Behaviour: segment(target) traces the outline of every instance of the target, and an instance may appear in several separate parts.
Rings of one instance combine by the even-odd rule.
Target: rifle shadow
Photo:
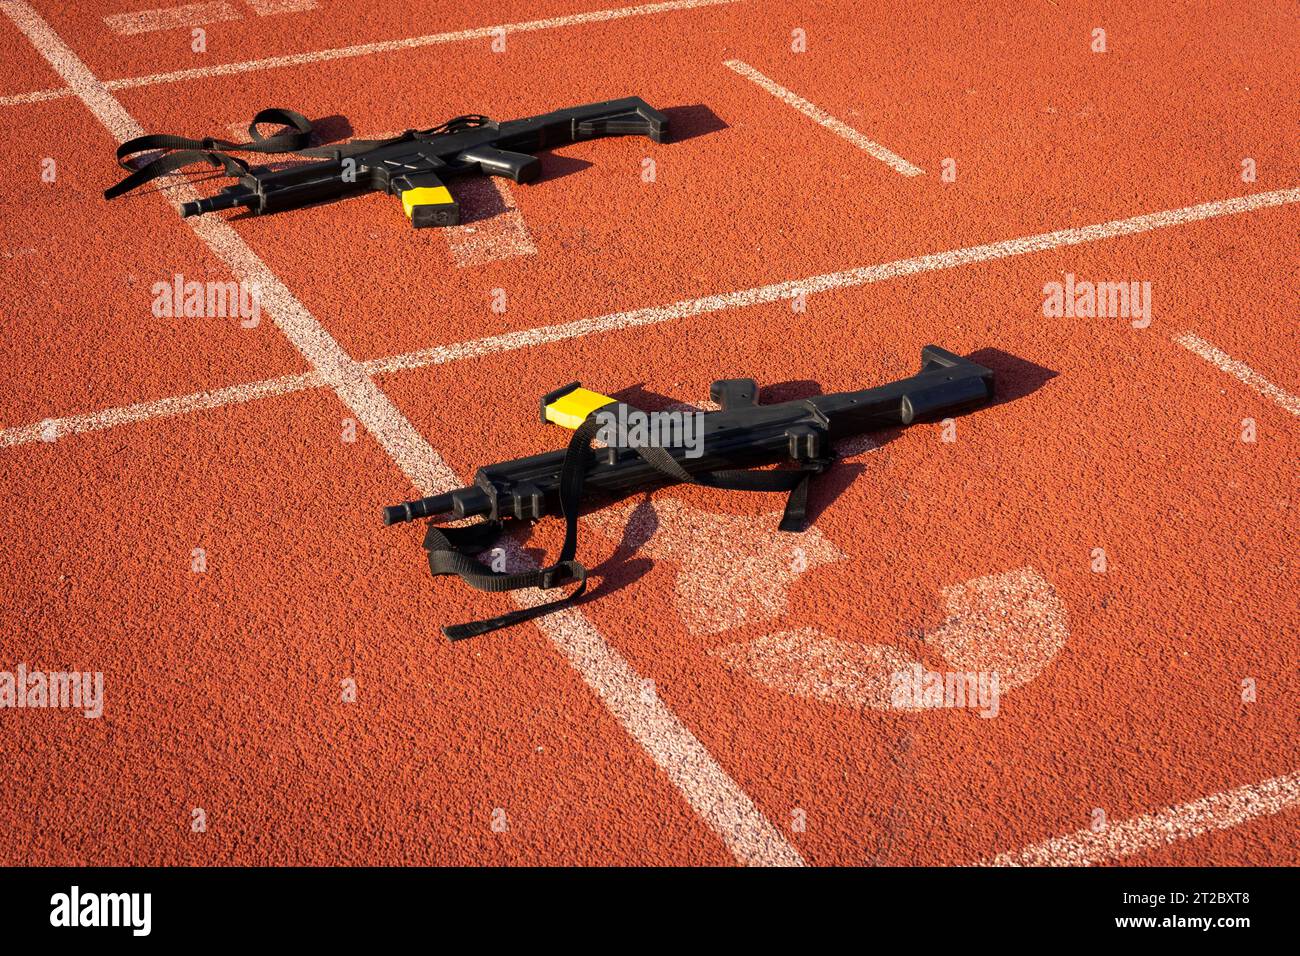
[[[964,357],[992,370],[995,377],[995,395],[989,404],[953,417],[976,413],[1027,397],[1058,375],[1055,371],[997,349],[985,348]],[[813,482],[810,489],[808,508],[808,523],[812,524],[853,482],[870,468],[877,467],[871,455],[860,461],[840,461]],[[899,437],[907,429],[895,427],[844,440],[836,444],[836,451],[843,459],[852,458],[880,448]],[[794,394],[790,398],[805,398],[820,393],[815,391],[807,394]]]
[[[592,166],[591,162],[575,157],[564,155],[548,148],[535,154],[540,162],[540,173],[533,183],[540,184],[559,179],[582,171]],[[564,144],[568,146],[581,144]]]
[[[354,128],[345,116],[335,114],[313,121],[312,145],[326,145],[350,139],[355,136]]]
[[[702,104],[673,107],[662,111],[669,119],[668,143],[677,143],[726,129],[730,126],[723,121],[708,107]]]

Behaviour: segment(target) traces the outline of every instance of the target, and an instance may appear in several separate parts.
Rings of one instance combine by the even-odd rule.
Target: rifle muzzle
[[[249,200],[257,194],[250,192],[244,193],[223,191],[211,197],[203,198],[190,202],[184,203],[181,208],[181,217],[188,217],[214,211],[233,208],[239,206],[251,206]]]

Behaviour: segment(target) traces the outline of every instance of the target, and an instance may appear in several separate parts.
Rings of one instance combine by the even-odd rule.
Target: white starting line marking
[[[317,5],[316,0],[243,0],[258,16],[276,15],[286,13],[293,13],[310,11],[316,9]]]
[[[229,75],[416,48],[433,45],[493,37],[496,31],[515,33],[554,29],[738,2],[738,0],[668,0],[664,2],[609,9],[516,23],[496,25],[359,45],[174,71],[146,76],[104,81],[102,85],[110,91],[208,77]],[[17,105],[76,95],[76,91],[70,88],[37,91],[0,97],[0,106]]]
[[[203,24],[242,19],[242,12],[224,0],[194,3],[172,8],[162,8],[112,14],[102,17],[105,24],[114,34],[127,35],[198,26]],[[259,16],[314,10],[316,6],[316,0],[243,0]]]
[[[683,797],[742,864],[803,865],[802,857],[660,698],[579,611],[572,609],[536,622],[625,728],[676,786]],[[449,490],[461,484],[452,470],[371,379],[364,366],[352,359],[225,220],[215,217],[192,217],[185,220],[216,255],[228,263],[237,279],[258,285],[273,320],[308,361],[324,383],[330,385],[423,495]],[[142,134],[139,124],[25,0],[0,0],[3,10],[99,120],[120,141]],[[178,189],[177,202],[188,201],[198,194],[188,184]],[[533,597],[520,594],[519,604]]]
[[[1295,395],[1275,385],[1244,363],[1234,359],[1210,343],[1188,332],[1174,338],[1176,342],[1222,371],[1237,379],[1261,395],[1273,401],[1290,414],[1300,416],[1300,396]]]
[[[25,93],[0,96],[0,106],[8,106],[21,105],[68,97],[74,95],[70,89],[62,88],[33,91]]]
[[[128,35],[197,26],[210,23],[242,19],[242,13],[225,0],[214,2],[193,3],[181,6],[111,14],[103,17],[104,24],[113,32],[119,35]]]
[[[1075,244],[1140,233],[1218,217],[1300,202],[1300,187],[1213,202],[1094,225],[960,249],[851,270],[630,311],[367,360],[361,365],[369,376],[410,370],[611,331],[645,326],[700,314],[752,306],[795,297],[801,292],[813,293],[867,284],[893,278],[1037,252]],[[198,400],[200,396],[187,396],[48,421],[56,424],[59,434],[98,430],[115,424],[114,417],[121,415],[123,421],[142,421],[146,416],[125,413],[146,407],[156,409],[161,416],[217,406],[222,402]],[[287,377],[204,394],[229,395],[232,402],[276,395],[320,384],[306,381],[294,387]],[[41,424],[0,430],[0,447],[19,445],[39,439]],[[858,454],[875,446],[869,438],[850,445],[844,455]],[[243,398],[239,387],[255,393]]]
[[[1141,853],[1218,830],[1224,830],[1261,817],[1270,816],[1300,805],[1300,771],[1234,789],[1108,826],[1100,833],[1084,829],[1012,852],[1000,854],[985,866],[1088,866]]]
[[[740,75],[748,79],[826,129],[848,141],[873,157],[885,163],[903,176],[921,176],[925,171],[910,163],[885,147],[869,139],[865,135],[766,76],[741,60],[726,60],[724,65]]]

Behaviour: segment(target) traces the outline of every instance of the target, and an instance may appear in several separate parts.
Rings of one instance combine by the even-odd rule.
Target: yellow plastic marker
[[[459,222],[459,209],[446,186],[418,187],[405,190],[400,194],[404,211],[416,226],[443,225],[453,225]]]
[[[575,431],[593,411],[615,401],[611,398],[580,387],[561,396],[551,403],[545,406],[545,420]]]
[[[413,207],[421,205],[438,205],[449,204],[454,202],[447,187],[443,186],[436,187],[419,187],[405,190],[401,195],[404,211],[409,219],[413,214]]]

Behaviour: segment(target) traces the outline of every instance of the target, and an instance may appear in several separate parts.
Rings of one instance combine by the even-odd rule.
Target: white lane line
[[[491,38],[498,32],[517,33],[564,28],[594,23],[737,2],[737,0],[668,0],[664,2],[595,11],[516,23],[496,25],[352,46],[174,71],[145,76],[106,81],[106,86],[112,90],[285,67],[470,40]]]
[[[1257,818],[1273,815],[1300,806],[1300,771],[1234,789],[1108,826],[1099,834],[1087,828],[1012,852],[1000,854],[985,865],[1000,866],[1087,866],[1131,856],[1215,831],[1231,828]]]
[[[369,375],[383,375],[605,332],[653,324],[705,313],[746,307],[796,296],[802,291],[814,292],[866,284],[896,277],[1047,250],[1058,247],[1154,230],[1221,216],[1238,214],[1258,209],[1300,202],[1300,189],[1289,189],[1203,204],[1091,226],[1048,233],[814,277],[583,320],[367,360],[360,364]],[[30,441],[36,424],[4,431],[2,445],[16,445]],[[840,453],[848,458],[876,447],[870,438],[848,443]],[[94,415],[108,418],[124,410],[109,409]],[[162,415],[174,414],[163,404],[156,403]],[[253,383],[249,388],[260,388],[266,383]],[[49,419],[57,424],[73,419]],[[217,407],[213,404],[194,407]]]
[[[1176,337],[1174,341],[1266,398],[1270,399],[1292,415],[1300,415],[1300,397],[1275,385],[1246,364],[1232,358],[1213,345],[1189,332]]]
[[[257,15],[262,16],[311,11],[317,8],[317,0],[243,0]]]
[[[536,621],[616,716],[650,754],[667,777],[742,864],[769,866],[804,866],[804,861],[797,850],[754,804],[746,792],[722,769],[704,745],[663,702],[650,682],[643,680],[629,663],[605,641],[588,619],[575,609],[568,609]],[[511,538],[506,546],[508,568],[522,570],[536,566]],[[552,599],[547,595],[520,591],[519,604],[526,606]]]
[[[187,395],[140,403],[86,414],[74,415],[29,425],[0,430],[0,447],[14,446],[36,441],[52,441],[65,435],[105,430],[118,426],[238,404],[318,387],[324,384],[318,373],[309,372]]]
[[[24,93],[0,96],[0,106],[8,106],[21,105],[74,96],[73,90],[66,88],[33,91]]]
[[[733,59],[724,62],[725,66],[756,84],[774,96],[831,132],[846,140],[875,158],[885,163],[902,175],[909,176],[923,175],[924,170],[907,161],[882,145],[869,139],[862,133],[837,119],[827,112],[791,91],[742,61]]]
[[[588,12],[538,20],[492,26],[288,55],[105,81],[105,85],[110,91],[215,76],[230,75],[253,71],[278,68],[468,40],[490,38],[499,30],[510,33],[555,29],[634,17],[734,3],[740,0],[668,0],[664,2]],[[0,106],[10,106],[77,95],[70,87],[37,91],[0,97]]]
[[[738,0],[667,0],[663,2],[601,10],[509,24],[501,24],[387,41],[381,41],[345,47],[188,69],[137,77],[106,81],[107,87],[112,90],[292,66],[477,39],[491,39],[499,30],[509,34],[564,28],[634,17],[733,3]]]
[[[537,622],[626,729],[673,782],[688,802],[741,863],[802,865],[801,856],[654,691],[578,611],[572,610]],[[423,495],[459,487],[456,475],[365,372],[227,223],[218,217],[191,217],[184,220],[218,257],[226,261],[238,280],[260,286],[263,303],[277,325],[306,358],[324,383],[330,385]],[[137,134],[138,124],[25,0],[0,0],[3,10],[109,130],[121,140]],[[172,198],[179,205],[198,194],[183,184]],[[519,603],[547,597],[520,594]],[[528,559],[517,549],[516,558]]]
[[[2,0],[0,6],[33,46],[68,84],[69,94],[78,96],[110,132],[120,141],[143,134],[143,129],[108,92],[101,83],[30,5],[22,0]]]
[[[194,3],[181,6],[119,13],[104,16],[103,21],[110,30],[119,35],[128,35],[197,26],[210,23],[242,19],[242,13],[224,0],[213,2]]]
[[[758,305],[841,288],[855,287],[909,275],[947,269],[1160,229],[1269,207],[1300,202],[1300,187],[1217,201],[1092,225],[969,247],[741,290],[504,334],[372,360],[366,366],[372,374],[407,370],[601,333],[657,324],[691,316]]]

